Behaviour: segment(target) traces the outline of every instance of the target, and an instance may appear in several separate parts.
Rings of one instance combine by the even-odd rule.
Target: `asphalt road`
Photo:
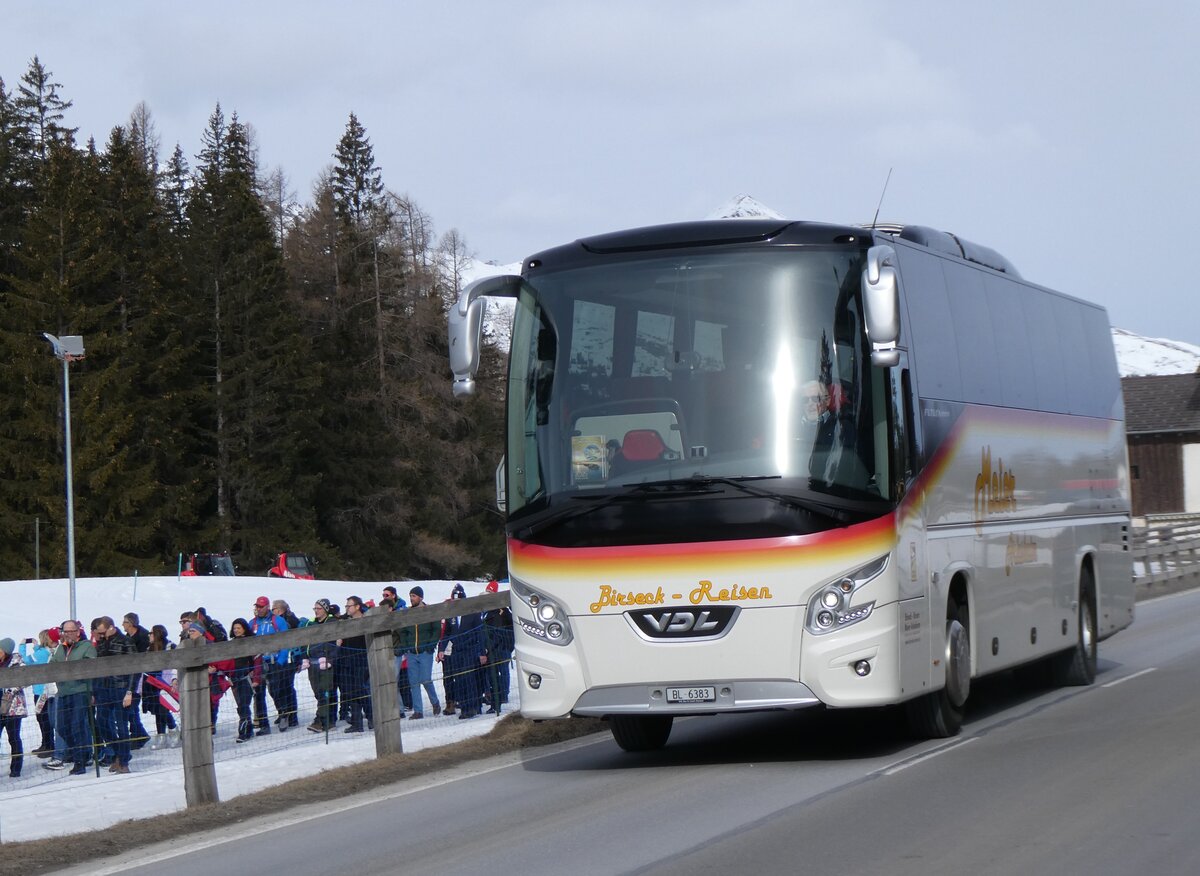
[[[1007,675],[976,683],[967,722],[959,738],[935,742],[908,739],[893,711],[776,713],[678,721],[667,749],[648,755],[625,755],[606,735],[579,740],[548,753],[528,753],[465,766],[453,772],[398,785],[352,800],[268,816],[259,822],[113,858],[71,871],[99,876],[115,872],[208,876],[214,873],[280,872],[288,876],[415,873],[472,874],[742,873],[902,874],[1200,874],[1200,823],[1195,802],[1200,782],[1200,590],[1138,604],[1136,624],[1101,645],[1098,682],[1089,688],[1034,689]]]

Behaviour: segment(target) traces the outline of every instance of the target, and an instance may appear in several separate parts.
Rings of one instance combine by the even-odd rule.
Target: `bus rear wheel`
[[[667,742],[672,728],[673,716],[640,716],[614,715],[609,718],[610,729],[615,740],[621,749],[628,752],[641,752],[661,749]]]
[[[1061,686],[1086,686],[1092,684],[1095,678],[1097,666],[1097,645],[1096,604],[1094,582],[1090,569],[1085,568],[1081,575],[1078,608],[1078,632],[1075,647],[1050,658],[1050,668],[1054,683]]]
[[[914,734],[922,738],[945,738],[957,735],[961,727],[970,690],[970,647],[967,610],[951,600],[948,605],[945,637],[946,649],[944,660],[946,679],[942,689],[907,702],[905,706],[909,727]]]

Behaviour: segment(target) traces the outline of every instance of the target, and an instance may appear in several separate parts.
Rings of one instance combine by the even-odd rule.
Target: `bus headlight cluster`
[[[555,600],[528,587],[515,578],[510,578],[511,591],[519,601],[528,607],[528,615],[518,610],[516,614],[516,620],[523,631],[534,638],[561,646],[569,643],[573,637],[571,626],[565,610]]]
[[[830,582],[818,590],[809,601],[806,616],[806,627],[809,632],[820,635],[859,622],[869,617],[875,605],[875,601],[851,606],[852,598],[856,592],[881,574],[887,567],[889,557],[885,555],[844,576]]]

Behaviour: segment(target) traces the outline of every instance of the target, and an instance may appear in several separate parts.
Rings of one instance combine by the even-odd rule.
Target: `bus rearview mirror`
[[[896,259],[894,249],[886,244],[870,247],[867,254],[867,263],[862,276],[861,286],[867,334],[871,347],[871,358],[874,365],[882,367],[892,367],[899,363],[897,344],[900,332],[898,286],[895,265]]]

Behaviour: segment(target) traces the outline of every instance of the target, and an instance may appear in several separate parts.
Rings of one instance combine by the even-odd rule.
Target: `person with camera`
[[[55,754],[53,717],[56,688],[54,682],[32,685],[35,705],[34,709],[41,736],[40,746],[31,753],[39,758],[48,759]],[[48,662],[51,652],[57,644],[58,630],[42,629],[36,639],[28,638],[18,645],[18,651],[23,662],[27,665],[40,665]],[[32,645],[32,653],[28,650]]]

